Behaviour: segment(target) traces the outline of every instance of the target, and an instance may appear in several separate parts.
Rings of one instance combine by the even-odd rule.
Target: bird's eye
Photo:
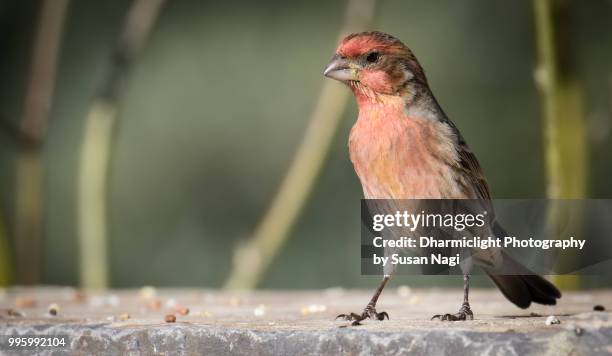
[[[377,61],[379,57],[379,53],[377,52],[370,52],[367,56],[366,58],[367,62],[372,63],[376,62]]]

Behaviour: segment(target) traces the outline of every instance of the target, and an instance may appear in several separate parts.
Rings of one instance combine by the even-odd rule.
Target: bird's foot
[[[473,313],[468,303],[464,303],[457,313],[453,314],[439,314],[432,316],[431,320],[437,319],[441,321],[458,321],[473,320]]]
[[[375,319],[381,321],[383,321],[386,317],[387,321],[389,319],[389,315],[385,311],[378,313],[373,305],[368,305],[361,314],[354,313],[346,314],[341,314],[336,317],[336,319],[341,318],[348,321],[352,321],[353,326],[361,325],[360,322],[366,319]]]

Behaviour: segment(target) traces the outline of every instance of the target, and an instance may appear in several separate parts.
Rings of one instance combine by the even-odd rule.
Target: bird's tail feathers
[[[519,307],[524,309],[530,306],[531,302],[547,305],[555,305],[557,299],[561,298],[561,292],[550,282],[541,276],[535,274],[525,267],[513,259],[507,254],[503,253],[503,258],[504,270],[513,271],[521,271],[520,274],[512,275],[499,275],[488,273],[489,276],[500,290],[505,297]]]
[[[519,307],[524,309],[530,306],[531,302],[547,305],[555,305],[557,299],[561,298],[561,292],[550,282],[541,276],[534,273],[511,257],[505,252],[502,251],[503,265],[501,269],[504,271],[513,271],[511,275],[487,273],[506,298]],[[495,224],[494,229],[496,236],[506,236],[505,232],[499,224]]]

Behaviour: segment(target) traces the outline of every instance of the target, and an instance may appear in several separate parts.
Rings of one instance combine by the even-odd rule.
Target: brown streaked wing
[[[460,168],[465,176],[472,184],[475,191],[478,195],[477,199],[490,200],[491,196],[489,187],[481,167],[474,154],[463,139],[460,136],[458,154],[460,162],[459,161]]]

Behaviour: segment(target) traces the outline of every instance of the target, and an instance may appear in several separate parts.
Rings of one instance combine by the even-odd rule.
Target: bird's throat
[[[360,110],[364,109],[373,108],[379,108],[383,103],[387,101],[391,101],[395,99],[400,99],[400,97],[391,95],[383,94],[379,93],[364,85],[357,81],[349,82],[349,86],[353,92]]]

